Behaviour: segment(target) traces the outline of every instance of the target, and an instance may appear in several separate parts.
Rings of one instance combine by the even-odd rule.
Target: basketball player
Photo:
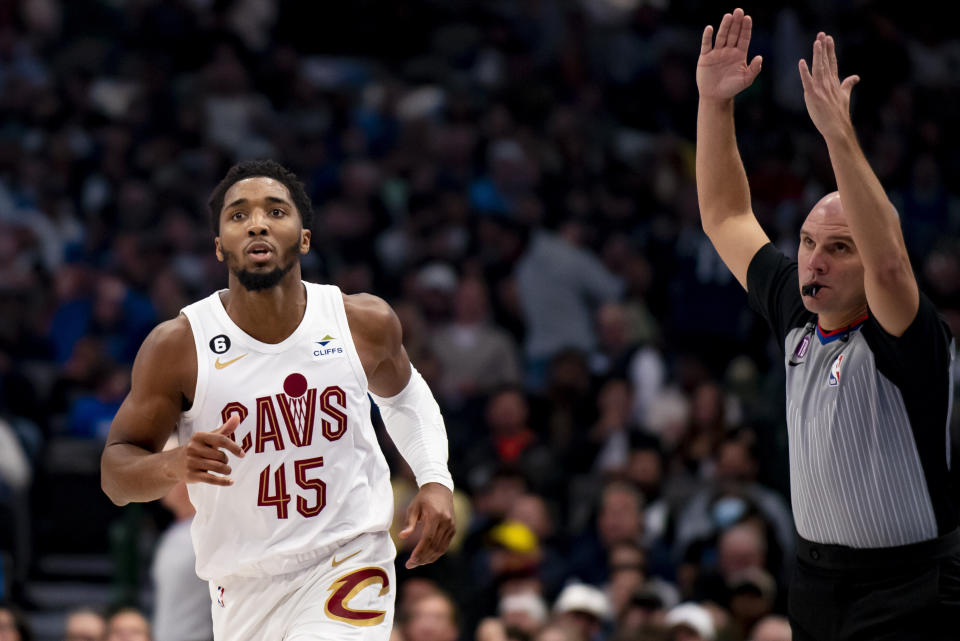
[[[394,547],[387,531],[392,519],[392,496],[388,468],[371,424],[369,392],[377,402],[390,435],[416,475],[420,490],[410,507],[403,538],[422,524],[422,536],[406,566],[430,563],[444,553],[454,532],[451,476],[447,468],[447,440],[440,411],[422,376],[412,367],[402,345],[400,324],[389,304],[369,294],[343,295],[337,287],[302,282],[299,257],[310,249],[311,203],[297,177],[273,161],[255,161],[233,166],[210,198],[216,256],[229,270],[228,288],[185,308],[177,318],[159,325],[145,340],[134,363],[131,390],[114,419],[102,458],[102,487],[117,505],[158,499],[179,481],[186,481],[197,512],[192,528],[198,575],[210,583],[215,639],[233,641],[248,639],[387,639],[391,628],[395,590]],[[181,446],[169,451],[160,450],[174,428]]]
[[[722,259],[747,292],[750,305],[767,319],[784,354],[792,507],[799,538],[797,564],[788,599],[794,638],[801,641],[894,640],[940,641],[960,639],[960,506],[955,443],[950,439],[952,337],[930,301],[918,290],[896,212],[859,146],[850,115],[850,97],[858,76],[840,79],[833,38],[820,32],[813,45],[812,65],[801,59],[798,65],[808,114],[825,141],[839,190],[817,202],[800,229],[798,260],[790,260],[772,245],[753,214],[747,177],[737,149],[733,116],[734,96],[751,85],[761,69],[761,57],[746,61],[753,21],[739,9],[723,17],[714,43],[712,26],[704,29],[697,72],[699,94],[696,160],[697,186],[703,227]]]

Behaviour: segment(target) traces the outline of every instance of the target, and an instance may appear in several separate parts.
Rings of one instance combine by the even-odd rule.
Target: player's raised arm
[[[699,92],[696,156],[696,178],[700,211],[703,228],[724,262],[745,289],[749,263],[759,249],[769,241],[752,211],[748,181],[737,147],[733,117],[734,97],[752,84],[760,70],[762,60],[759,55],[747,64],[748,48],[752,33],[752,19],[739,8],[732,13],[724,15],[715,37],[712,25],[704,29],[696,75]]]
[[[117,505],[155,500],[162,497],[178,481],[205,482],[217,485],[229,485],[233,483],[226,475],[231,472],[224,449],[242,457],[243,451],[228,437],[239,421],[236,415],[214,431],[194,434],[188,444],[166,452],[161,451],[179,418],[185,393],[193,394],[189,381],[195,381],[196,361],[192,335],[188,321],[181,316],[156,327],[141,346],[133,367],[130,391],[113,420],[101,460],[101,485],[108,497]]]
[[[834,39],[821,32],[814,43],[811,67],[801,58],[799,66],[806,106],[812,121],[826,141],[842,204],[854,242],[863,262],[865,291],[868,307],[885,331],[900,336],[915,319],[919,304],[918,288],[910,263],[897,213],[860,148],[850,115],[850,98],[853,87],[860,80],[856,74],[840,81]]]
[[[399,320],[388,304],[381,299],[368,295],[349,296],[345,302],[352,335],[360,350],[375,361],[364,365],[368,372],[368,386],[379,407],[384,424],[398,450],[413,471],[420,490],[408,506],[405,529],[399,533],[402,538],[408,538],[419,522],[423,524],[423,532],[406,565],[410,568],[435,561],[446,551],[456,531],[452,493],[453,483],[447,467],[448,447],[445,428],[439,407],[422,376],[411,364],[402,343],[402,331]]]

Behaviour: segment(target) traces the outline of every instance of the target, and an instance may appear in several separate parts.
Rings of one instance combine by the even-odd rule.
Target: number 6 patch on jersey
[[[387,612],[381,610],[353,609],[349,606],[349,602],[366,587],[379,584],[381,588],[378,593],[378,597],[386,596],[389,592],[390,582],[388,575],[382,568],[371,566],[352,571],[336,579],[329,589],[331,593],[325,604],[325,613],[332,619],[357,626],[372,626],[383,622]]]

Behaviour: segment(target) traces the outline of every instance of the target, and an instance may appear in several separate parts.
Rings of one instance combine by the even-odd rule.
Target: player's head
[[[799,288],[807,293],[802,297],[805,307],[812,312],[820,314],[833,314],[844,316],[866,306],[863,263],[854,242],[838,191],[825,196],[814,206],[801,227],[798,260]],[[807,286],[812,286],[812,293]]]
[[[295,175],[272,160],[243,162],[232,167],[214,190],[208,202],[214,231],[217,259],[226,263],[232,275],[249,291],[259,291],[277,286],[287,274],[296,268],[299,279],[299,255],[309,251],[312,219],[312,206],[303,186]]]

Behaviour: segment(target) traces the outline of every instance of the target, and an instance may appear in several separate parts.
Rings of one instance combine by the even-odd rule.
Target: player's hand
[[[224,424],[210,432],[197,432],[192,435],[188,443],[173,451],[175,453],[174,474],[177,479],[192,483],[202,482],[220,486],[233,486],[233,480],[229,476],[232,472],[225,449],[238,457],[244,457],[243,449],[229,437],[240,423],[240,417],[234,413]]]
[[[761,69],[762,57],[757,55],[747,65],[747,52],[752,33],[752,18],[744,13],[742,9],[737,8],[732,14],[725,14],[717,31],[715,43],[713,37],[713,27],[709,25],[704,29],[696,75],[697,83],[701,100],[724,101],[730,99],[751,85]]]
[[[406,568],[411,569],[420,565],[431,563],[441,556],[447,549],[456,531],[452,492],[446,487],[438,483],[426,483],[420,489],[410,504],[407,511],[407,525],[399,534],[400,538],[405,539],[411,535],[419,522],[423,522],[423,530],[419,541],[405,564]]]
[[[853,87],[861,80],[857,75],[849,76],[840,82],[834,39],[820,31],[813,45],[813,53],[811,69],[803,58],[798,62],[806,106],[811,119],[824,138],[828,140],[835,136],[851,133],[853,128],[850,116],[850,98]]]

